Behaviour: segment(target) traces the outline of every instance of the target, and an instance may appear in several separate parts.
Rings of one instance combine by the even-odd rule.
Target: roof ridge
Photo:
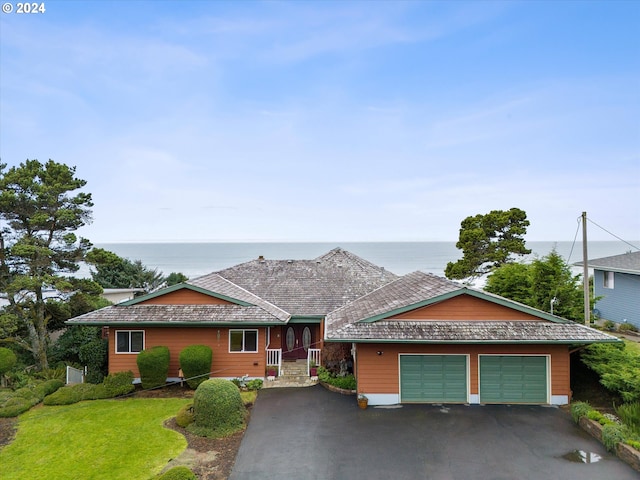
[[[199,277],[195,280],[205,277],[215,277],[230,285],[239,290],[247,294],[250,298],[257,299],[259,303],[266,304],[271,307],[275,310],[285,315],[287,321],[291,316],[291,314],[280,307],[266,300],[243,287],[235,283],[221,275],[215,272],[209,274]],[[189,280],[184,283],[191,284],[195,286],[199,286],[200,285],[190,283],[193,281]],[[269,313],[273,313],[265,309],[261,305],[257,304],[256,305]],[[204,289],[211,290],[210,289],[203,287],[199,287]],[[244,301],[249,301],[245,299]]]

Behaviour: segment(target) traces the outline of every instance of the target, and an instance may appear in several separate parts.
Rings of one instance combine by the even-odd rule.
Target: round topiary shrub
[[[188,467],[182,466],[177,466],[170,469],[156,478],[159,480],[197,480],[196,476]]]
[[[197,389],[194,396],[194,422],[186,428],[197,435],[211,437],[221,437],[229,435],[243,429],[245,425],[246,411],[238,389],[231,381],[223,379],[211,379],[202,383]]]
[[[176,416],[176,422],[179,427],[185,428],[189,425],[194,422],[194,417],[193,402],[188,404],[181,407]]]
[[[149,349],[143,350],[138,354],[136,359],[141,378],[142,387],[145,389],[150,389],[166,385],[169,368],[170,355],[169,348],[165,346],[156,346]]]
[[[212,351],[210,347],[203,345],[191,345],[182,350],[179,356],[180,367],[189,387],[196,389],[202,383],[208,379],[208,375],[211,371],[212,359]]]
[[[17,358],[14,352],[10,349],[4,347],[0,347],[0,377],[12,369],[15,365],[17,361]]]

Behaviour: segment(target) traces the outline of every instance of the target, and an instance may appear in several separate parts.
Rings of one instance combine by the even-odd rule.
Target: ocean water
[[[192,278],[216,271],[263,256],[267,259],[282,260],[313,259],[337,247],[347,250],[400,276],[418,270],[444,276],[444,270],[448,262],[457,260],[462,254],[455,246],[455,242],[358,242],[278,243],[118,243],[98,244],[94,246],[106,249],[132,261],[139,260],[148,268],[156,269],[166,275],[172,272],[180,272]],[[580,242],[527,242],[527,247],[533,250],[526,260],[547,255],[553,248],[571,264],[582,260],[582,246]],[[592,259],[621,254],[631,250],[631,246],[619,241],[597,241],[588,243],[588,256]],[[79,273],[80,276],[89,276],[89,269],[85,265]],[[640,242],[630,242],[637,246]],[[580,273],[581,268],[575,270]]]

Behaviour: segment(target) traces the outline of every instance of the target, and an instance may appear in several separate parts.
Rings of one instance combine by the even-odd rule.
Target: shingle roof
[[[459,284],[429,273],[417,271],[399,278],[383,286],[330,313],[326,319],[327,327],[336,328],[347,323],[351,323],[370,318],[407,307],[441,295],[459,290],[463,287]]]
[[[331,341],[365,341],[438,343],[493,342],[537,342],[590,343],[596,341],[618,341],[613,337],[589,328],[489,293],[469,288],[435,275],[422,272],[412,272],[328,314],[326,318],[325,339]],[[461,294],[471,295],[506,306],[523,313],[523,320],[513,321],[477,321],[427,320],[419,321],[397,320],[385,320],[390,316]],[[537,316],[540,320],[530,320],[530,315]]]
[[[313,260],[268,260],[260,259],[248,262],[217,272],[221,276],[288,312],[293,316],[322,316],[335,309],[366,294],[371,291],[398,278],[396,275],[361,258],[347,251],[337,248]],[[200,282],[206,282],[208,275],[196,280]]]
[[[371,323],[354,323],[343,325],[336,329],[327,330],[327,340],[339,341],[425,343],[477,343],[483,342],[498,343],[558,343],[575,344],[599,342],[618,342],[617,338],[577,323],[557,323],[540,321],[378,321]]]
[[[630,252],[618,255],[588,260],[587,266],[595,269],[612,271],[624,273],[640,274],[640,251],[636,252]],[[583,262],[578,262],[574,265],[583,265]]]
[[[245,324],[265,324],[276,325],[285,322],[261,308],[256,306],[247,306],[223,304],[209,305],[143,305],[126,306],[118,305],[111,306],[76,317],[68,321],[69,324],[96,325],[152,325],[156,324],[169,325],[188,325],[195,326]]]
[[[285,321],[289,319],[290,315],[285,311],[277,306],[250,292],[236,284],[215,273],[213,273],[185,282],[188,284],[235,299],[258,306],[281,320]]]

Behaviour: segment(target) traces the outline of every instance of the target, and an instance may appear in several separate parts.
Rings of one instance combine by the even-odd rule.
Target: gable
[[[539,317],[526,313],[470,295],[463,294],[432,304],[425,306],[387,318],[389,320],[447,320],[454,321],[458,320],[467,321],[484,321],[488,320],[511,321],[515,320],[542,321]]]
[[[178,290],[173,291],[139,302],[138,305],[233,305],[233,303],[217,297],[199,292],[187,288],[183,288]]]

